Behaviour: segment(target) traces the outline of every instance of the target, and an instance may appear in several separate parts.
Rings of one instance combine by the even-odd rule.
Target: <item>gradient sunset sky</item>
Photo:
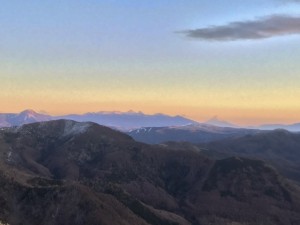
[[[300,1],[294,0],[171,0],[45,0],[8,0],[0,2],[0,92],[1,112],[18,112],[28,108],[56,115],[70,113],[78,113],[115,110],[122,111],[134,110],[146,113],[164,113],[172,115],[183,115],[201,122],[217,114],[222,119],[240,124],[281,123],[300,122]]]

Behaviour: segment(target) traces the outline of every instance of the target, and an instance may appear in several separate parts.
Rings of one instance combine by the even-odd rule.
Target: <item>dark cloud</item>
[[[198,29],[188,30],[180,32],[186,34],[186,36],[197,39],[212,41],[223,41],[246,40],[250,40],[263,39],[287,35],[300,34],[300,17],[295,16],[279,15],[272,15],[272,16],[256,19],[258,20],[247,21],[243,21],[233,22],[225,25],[219,26],[212,26]]]

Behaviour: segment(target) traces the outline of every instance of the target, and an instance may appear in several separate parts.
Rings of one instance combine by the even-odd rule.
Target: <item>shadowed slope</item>
[[[39,225],[38,220],[44,221],[44,224],[142,224],[162,225],[215,224],[228,224],[232,223],[256,225],[257,223],[291,225],[300,221],[300,192],[295,185],[288,183],[273,170],[260,161],[236,158],[214,161],[202,155],[199,151],[159,146],[152,146],[135,142],[128,135],[91,123],[80,123],[61,120],[27,125],[19,128],[6,129],[0,132],[0,167],[2,184],[0,201],[4,207],[0,213],[0,219],[13,225],[22,223],[24,224]],[[273,207],[264,207],[271,204]]]
[[[262,159],[270,163],[286,176],[290,178],[295,180],[300,181],[300,134],[291,133],[287,131],[283,130],[274,130],[276,131],[260,133],[252,135],[248,135],[243,137],[208,143],[209,144],[203,144],[199,146],[211,150],[205,153],[212,154],[217,153],[226,154],[220,157],[226,157],[226,155],[234,155],[254,158],[258,159]]]

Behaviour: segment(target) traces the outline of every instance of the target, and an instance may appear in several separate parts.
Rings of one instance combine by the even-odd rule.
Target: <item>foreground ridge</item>
[[[192,225],[211,224],[240,224],[291,225],[300,223],[300,191],[297,185],[287,180],[262,161],[240,157],[231,157],[219,160],[210,159],[199,150],[182,148],[182,146],[150,145],[136,142],[126,134],[92,123],[81,123],[65,120],[29,124],[18,128],[0,130],[0,200],[2,207],[0,211],[0,221],[7,222],[11,225],[70,224],[99,224],[103,225],[126,224]]]

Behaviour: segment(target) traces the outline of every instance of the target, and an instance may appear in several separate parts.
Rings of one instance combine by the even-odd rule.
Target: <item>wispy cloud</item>
[[[279,0],[280,2],[289,4],[290,3],[300,3],[300,0]]]
[[[300,16],[277,15],[273,15],[268,17],[259,18],[255,20],[243,21],[232,22],[228,24],[219,26],[212,26],[196,29],[186,30],[180,32],[191,38],[204,40],[211,41],[224,41],[247,40],[253,40],[270,38],[280,36],[299,34],[300,36]]]

